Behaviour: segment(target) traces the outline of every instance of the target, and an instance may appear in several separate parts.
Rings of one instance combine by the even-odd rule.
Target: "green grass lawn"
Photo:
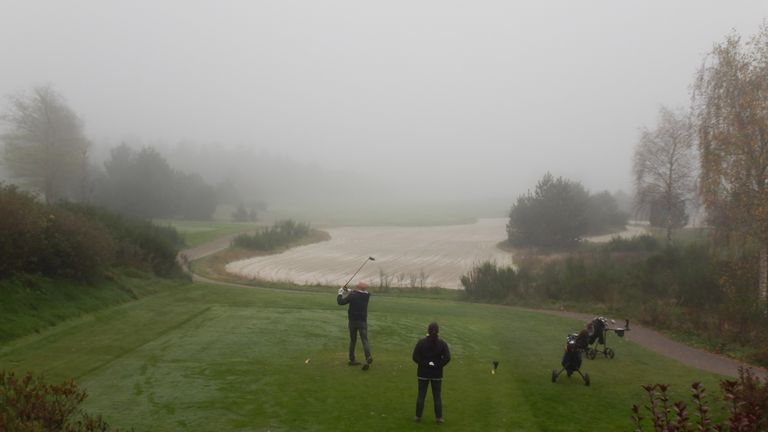
[[[264,224],[253,223],[249,223],[194,221],[190,221],[168,220],[165,219],[153,221],[161,226],[170,226],[176,229],[185,241],[187,247],[194,247],[214,240],[221,237],[228,235],[254,231],[255,229]]]
[[[376,431],[425,430],[486,431],[631,431],[630,406],[646,402],[640,384],[662,382],[673,384],[673,397],[687,399],[689,383],[702,380],[712,395],[717,394],[717,377],[682,365],[645,350],[631,342],[631,338],[610,338],[617,358],[585,360],[581,369],[592,376],[592,386],[586,388],[578,377],[550,383],[550,370],[559,366],[565,335],[579,329],[584,323],[507,307],[398,296],[373,295],[369,313],[369,331],[375,363],[368,372],[346,365],[347,328],[345,308],[335,305],[335,294],[202,285],[172,286],[154,295],[66,322],[46,331],[19,339],[0,349],[0,369],[43,373],[51,382],[73,377],[91,394],[85,406],[89,412],[103,414],[114,426],[141,431],[287,431],[343,430]],[[441,323],[441,334],[452,348],[453,360],[446,368],[443,392],[445,425],[435,425],[429,395],[423,424],[413,424],[416,389],[415,367],[410,358],[413,346],[432,319]],[[491,375],[492,360],[501,361],[497,374]]]

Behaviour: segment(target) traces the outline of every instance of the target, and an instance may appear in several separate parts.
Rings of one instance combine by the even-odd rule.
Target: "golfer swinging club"
[[[366,362],[361,369],[368,370],[373,360],[370,350],[367,332],[367,311],[370,295],[367,290],[369,285],[364,282],[359,282],[356,286],[346,297],[344,296],[345,290],[343,287],[339,289],[337,297],[337,304],[342,305],[349,304],[348,313],[348,321],[350,339],[349,344],[349,366],[360,365],[360,362],[356,361],[355,350],[358,332],[359,332],[365,356]]]

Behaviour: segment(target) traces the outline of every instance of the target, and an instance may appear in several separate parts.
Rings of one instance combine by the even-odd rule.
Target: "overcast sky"
[[[397,177],[418,187],[467,194],[515,194],[530,187],[545,171],[582,181],[589,189],[631,190],[630,159],[642,125],[654,126],[659,105],[686,106],[694,73],[713,44],[734,29],[742,35],[753,35],[768,13],[768,1],[620,1],[310,1],[68,1],[0,0],[0,95],[17,92],[39,84],[52,84],[85,120],[87,133],[95,143],[116,142],[130,135],[171,144],[184,140],[225,145],[247,145],[332,169],[341,168]]]

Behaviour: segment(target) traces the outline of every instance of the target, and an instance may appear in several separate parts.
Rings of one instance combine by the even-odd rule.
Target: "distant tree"
[[[257,211],[263,212],[267,211],[268,207],[267,203],[265,201],[261,200],[257,200],[251,203],[252,210],[253,209]]]
[[[634,197],[622,190],[616,190],[612,195],[617,204],[619,211],[623,212],[627,214],[631,214],[634,207]]]
[[[663,107],[660,110],[659,122],[655,129],[642,129],[640,140],[635,150],[633,169],[635,180],[635,194],[637,208],[645,213],[652,213],[650,218],[652,225],[666,228],[667,243],[671,242],[673,229],[681,227],[681,221],[688,221],[685,212],[686,202],[690,200],[695,193],[694,187],[697,167],[693,133],[689,116],[682,112],[676,112]]]
[[[609,192],[605,191],[600,193],[590,195],[588,199],[588,203],[586,215],[587,219],[589,233],[598,234],[611,230],[622,229],[626,226],[629,216],[629,214],[619,209],[618,201]]]
[[[247,222],[249,219],[249,214],[244,205],[244,204],[240,203],[234,212],[233,210],[231,217],[233,222]]]
[[[669,200],[665,197],[660,197],[650,203],[650,207],[648,210],[648,216],[650,225],[656,227],[664,227],[668,229],[668,234],[670,229],[678,229],[682,228],[688,223],[689,217],[686,211],[686,204],[684,200],[675,198]],[[670,237],[667,235],[667,241],[670,242]]]
[[[81,199],[86,179],[88,152],[90,144],[84,134],[81,120],[58,93],[50,86],[41,86],[33,89],[31,93],[12,96],[7,110],[0,116],[0,120],[8,125],[9,130],[0,137],[5,145],[2,158],[12,177],[20,180],[26,185],[41,193],[47,203],[63,199]]]
[[[256,209],[252,208],[246,210],[246,206],[242,203],[240,203],[234,212],[233,210],[231,217],[234,222],[254,222],[258,220],[258,215]]]
[[[121,214],[142,218],[179,217],[188,219],[207,220],[211,218],[216,208],[217,202],[216,190],[205,182],[199,175],[176,172],[157,151],[149,147],[136,151],[123,144],[112,150],[110,159],[105,161],[104,183],[98,186],[95,202]]]
[[[588,202],[589,194],[580,183],[568,180],[561,177],[556,179],[548,172],[538,183],[533,193],[520,196],[510,211],[507,231],[509,242],[514,245],[543,246],[560,246],[572,244],[579,241],[589,228],[587,217]]]
[[[216,185],[217,202],[224,204],[236,205],[243,200],[240,193],[234,182],[231,178],[227,178]]]
[[[174,214],[182,217],[186,219],[199,220],[210,220],[217,207],[217,196],[216,189],[212,186],[206,183],[202,177],[198,174],[193,174],[174,172],[174,204],[175,202]]]
[[[173,215],[174,203],[173,188],[174,174],[172,169],[161,155],[151,147],[146,147],[137,152],[124,144],[112,149],[110,159],[105,162],[106,181],[98,195],[97,201],[108,208],[121,214],[137,217],[149,218],[156,217],[169,217]]]
[[[759,257],[758,292],[768,311],[768,219],[768,24],[764,24],[758,33],[744,45],[737,34],[730,35],[721,43],[716,45],[699,72],[695,85],[695,106],[698,119],[698,132],[701,167],[700,190],[712,224],[721,232],[735,233],[758,243]]]

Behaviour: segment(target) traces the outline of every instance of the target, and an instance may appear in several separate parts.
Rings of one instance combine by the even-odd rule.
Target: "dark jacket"
[[[451,358],[448,345],[443,339],[430,340],[428,336],[418,341],[414,349],[412,359],[418,365],[417,376],[422,379],[441,379],[443,376],[443,367],[449,363]],[[434,363],[434,367],[429,365],[430,361]]]
[[[341,294],[337,295],[337,304],[342,305],[349,304],[348,313],[348,317],[349,321],[358,321],[367,322],[367,311],[370,295],[367,291],[361,291],[353,290],[344,298]]]

